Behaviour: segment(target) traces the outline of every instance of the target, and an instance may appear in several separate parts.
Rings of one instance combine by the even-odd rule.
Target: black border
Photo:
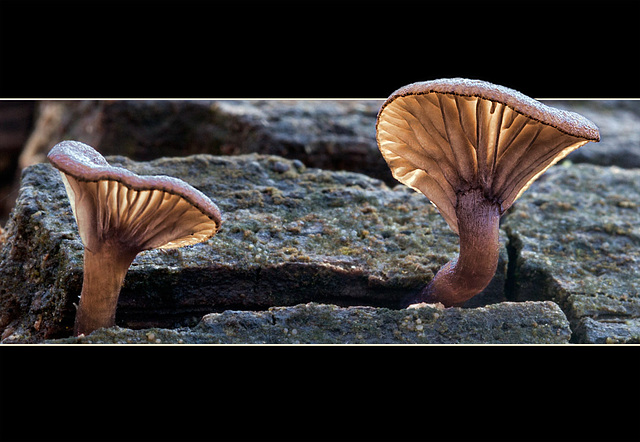
[[[95,0],[91,2],[66,1],[2,0],[0,4],[0,98],[384,98],[405,84],[439,78],[462,77],[480,79],[510,87],[535,98],[640,98],[637,26],[640,5],[633,0],[583,1],[574,0],[517,2],[507,1],[344,1],[266,2],[239,0],[232,2]]]
[[[628,441],[637,440],[637,387],[635,366],[626,365],[638,349],[630,346],[564,346],[141,346],[45,346],[29,347],[7,346],[1,350],[3,362],[0,368],[0,438],[4,441],[197,441],[202,440],[365,441]]]
[[[306,347],[98,347],[0,346],[0,439],[4,441],[95,440],[331,440],[479,440],[612,441],[637,439],[637,347],[585,346]],[[535,1],[516,7],[514,2],[304,2],[238,2],[223,6],[185,0],[180,3],[136,1],[51,2],[0,0],[0,98],[385,98],[400,86],[416,81],[458,76],[481,79],[513,88],[535,98],[638,98],[637,33],[638,2]]]

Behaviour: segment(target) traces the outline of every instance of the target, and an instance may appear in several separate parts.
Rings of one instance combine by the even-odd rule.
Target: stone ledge
[[[397,310],[369,307],[352,307],[344,308],[333,305],[311,303],[289,307],[274,307],[262,312],[244,311],[227,311],[204,316],[201,322],[193,328],[132,330],[118,327],[98,330],[87,336],[48,341],[48,343],[138,344],[143,343],[168,344],[567,344],[571,335],[568,322],[559,307],[551,302],[524,302],[520,303],[501,303],[473,309],[424,307],[416,309]]]
[[[559,304],[577,333],[571,341],[576,343],[637,342],[640,338],[637,322],[640,317],[640,274],[637,267],[640,259],[640,170],[577,164],[552,168],[527,190],[503,220],[502,226],[508,234],[511,251],[509,299],[514,301],[533,300],[551,300]]]
[[[256,154],[230,157],[199,155],[182,158],[163,158],[149,162],[135,162],[122,157],[111,157],[109,161],[140,174],[161,174],[179,177],[199,189],[218,203],[223,215],[222,231],[206,242],[178,249],[147,251],[138,255],[129,269],[119,300],[115,324],[129,328],[193,326],[205,314],[230,310],[264,310],[270,307],[315,302],[343,305],[397,306],[405,296],[427,284],[435,272],[458,253],[458,238],[424,196],[401,186],[390,190],[383,182],[355,173],[307,168],[298,161]],[[34,340],[69,336],[82,283],[83,249],[59,173],[46,163],[25,169],[16,208],[7,226],[7,239],[0,253],[0,325],[3,340],[12,335]],[[501,264],[492,284],[469,305],[504,301],[504,280],[506,272],[506,248],[503,243]]]

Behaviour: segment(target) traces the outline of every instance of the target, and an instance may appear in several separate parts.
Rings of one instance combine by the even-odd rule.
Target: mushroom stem
[[[122,246],[115,247],[106,242],[96,254],[85,247],[84,254],[84,268],[83,285],[74,328],[74,336],[85,335],[99,328],[108,327],[115,325],[115,316],[118,299],[123,281],[128,269],[137,253],[123,252]]]
[[[499,255],[499,232],[500,206],[486,198],[480,189],[474,189],[458,196],[456,211],[460,241],[460,252],[458,258],[454,259],[441,268],[433,279],[418,296],[417,302],[435,303],[440,302],[446,307],[459,306],[480,292],[489,284],[496,272]]]

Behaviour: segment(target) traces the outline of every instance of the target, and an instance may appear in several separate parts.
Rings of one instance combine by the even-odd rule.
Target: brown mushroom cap
[[[132,250],[141,251],[156,248],[176,248],[201,242],[215,235],[222,223],[219,208],[201,192],[177,178],[162,176],[139,176],[122,168],[110,166],[104,158],[90,146],[76,141],[63,141],[52,148],[48,155],[49,161],[61,172],[83,243],[91,251],[97,252],[105,240],[116,240]]]
[[[574,150],[590,141],[599,141],[599,131],[595,124],[578,114],[549,107],[514,90],[479,80],[457,79],[442,79],[410,84],[395,91],[383,104],[379,112],[376,125],[378,145],[395,178],[404,184],[425,194],[438,209],[453,230],[458,233],[456,214],[457,195],[473,189],[481,189],[485,197],[499,205],[501,215],[546,170]]]

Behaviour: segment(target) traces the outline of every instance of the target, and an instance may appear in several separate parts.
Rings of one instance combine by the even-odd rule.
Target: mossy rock
[[[224,217],[220,233],[204,243],[178,249],[149,251],[139,254],[130,267],[121,292],[116,319],[118,326],[136,328],[194,325],[204,314],[232,309],[253,310],[312,302],[328,303],[345,306],[360,305],[395,308],[405,296],[425,286],[441,266],[458,254],[458,239],[427,199],[401,185],[392,189],[379,180],[355,173],[306,168],[300,161],[256,154],[240,156],[195,155],[183,158],[163,158],[147,162],[135,162],[124,157],[108,157],[109,162],[143,175],[160,174],[175,176],[198,188],[218,204]],[[0,325],[5,339],[28,340],[69,336],[82,283],[82,246],[59,172],[46,163],[25,169],[20,194],[7,229],[7,239],[0,253]],[[506,266],[506,247],[493,284],[473,301],[474,305],[502,301]]]
[[[504,219],[503,228],[507,231],[512,249],[510,265],[512,270],[510,298],[517,301],[530,300],[552,300],[563,308],[574,329],[581,331],[574,336],[574,343],[638,342],[640,338],[637,322],[640,317],[640,223],[640,171],[580,164],[569,164],[552,168],[526,192]]]
[[[50,343],[149,344],[428,344],[508,344],[539,343],[568,344],[571,333],[567,319],[557,305],[551,302],[510,303],[506,302],[472,309],[453,308],[441,309],[427,306],[402,310],[368,307],[342,307],[312,303],[288,307],[273,307],[261,312],[233,311],[206,315],[198,325],[192,328],[131,330],[118,327],[98,330],[87,336],[50,341]]]

